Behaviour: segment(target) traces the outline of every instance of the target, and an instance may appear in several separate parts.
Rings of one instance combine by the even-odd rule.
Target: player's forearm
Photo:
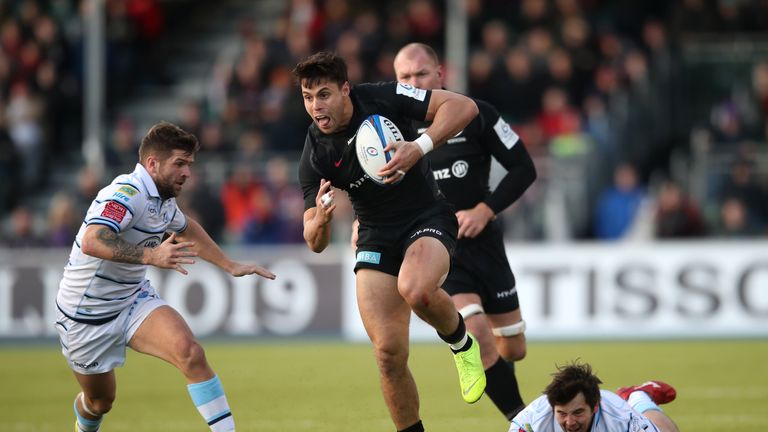
[[[305,220],[303,233],[305,241],[309,248],[314,252],[319,253],[323,251],[328,245],[330,243],[331,235],[330,221],[325,222],[319,221],[314,218],[307,220]]]
[[[454,94],[451,98],[447,99],[440,104],[435,112],[432,123],[425,133],[432,139],[435,147],[441,145],[449,139],[457,134],[466,127],[479,112],[477,106],[473,100],[461,95]]]
[[[189,241],[194,242],[194,246],[189,249],[197,253],[199,257],[207,261],[228,272],[230,272],[233,263],[224,252],[208,234],[198,222],[188,217],[187,230],[177,235],[178,241]]]
[[[529,155],[520,142],[512,149],[513,159],[504,164],[508,171],[499,183],[494,191],[485,201],[497,214],[518,200],[535,180],[537,176],[535,165]]]
[[[118,236],[119,235],[107,227],[102,225],[92,225],[88,229],[83,237],[81,248],[82,252],[90,256],[111,261],[133,264],[148,264],[147,259],[147,248],[137,245],[130,244]]]

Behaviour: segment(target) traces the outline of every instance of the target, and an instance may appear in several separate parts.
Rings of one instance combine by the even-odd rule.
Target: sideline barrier
[[[535,245],[531,244],[507,244],[507,252],[516,277],[523,315],[528,325],[526,335],[531,340],[562,339],[655,339],[731,337],[768,337],[768,241],[743,242],[632,243]],[[318,255],[299,245],[268,248],[232,249],[226,251],[236,259],[259,262],[279,276],[274,282],[255,278],[232,278],[204,261],[188,267],[189,275],[151,268],[147,275],[164,298],[185,316],[196,335],[300,337],[315,336],[342,336],[348,340],[367,341],[356,308],[352,254],[348,248],[334,247]],[[55,294],[69,250],[40,250],[24,251],[0,249],[0,340],[54,337]],[[411,335],[414,340],[437,341],[434,331],[414,316]]]

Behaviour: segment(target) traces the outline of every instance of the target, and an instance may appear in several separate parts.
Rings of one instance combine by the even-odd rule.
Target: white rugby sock
[[[91,420],[87,419],[81,415],[77,407],[77,400],[80,399],[83,410],[87,413],[91,415],[96,416],[87,406],[84,399],[84,394],[81,392],[76,396],[74,404],[74,409],[77,419],[77,427],[80,432],[98,432],[103,416],[96,420]]]
[[[648,394],[643,391],[633,391],[630,395],[627,401],[633,409],[641,413],[649,410],[662,411],[662,409],[650,398]]]
[[[222,432],[235,431],[235,424],[222,386],[218,376],[215,376],[207,381],[187,385],[188,391],[192,399],[198,410],[208,424],[212,432]]]
[[[465,332],[463,338],[458,342],[454,344],[449,344],[450,348],[455,351],[459,351],[463,349],[467,343],[468,339],[468,334],[469,333]]]

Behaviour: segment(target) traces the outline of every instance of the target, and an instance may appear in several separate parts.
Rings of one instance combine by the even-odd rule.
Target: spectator
[[[719,211],[719,219],[715,235],[719,237],[732,238],[747,238],[764,235],[759,228],[750,217],[745,204],[739,198],[731,197],[726,199],[721,203]]]
[[[655,219],[655,227],[656,237],[660,239],[678,239],[700,237],[706,233],[706,228],[698,206],[685,195],[678,184],[672,181],[666,181],[660,186],[657,202],[657,211]]]
[[[617,166],[614,172],[614,184],[600,195],[595,212],[594,221],[594,233],[597,238],[603,240],[616,240],[622,238],[631,227],[643,202],[648,197],[644,188],[638,184],[638,178],[635,168],[630,164],[624,163]]]
[[[232,173],[222,187],[220,194],[225,216],[226,239],[234,243],[243,243],[246,239],[246,229],[251,242],[256,242],[261,234],[268,235],[269,233],[261,228],[268,226],[272,213],[272,204],[266,187],[258,181],[250,165],[241,162],[233,169]]]
[[[719,195],[719,201],[724,202],[731,198],[738,199],[745,207],[748,219],[759,227],[765,227],[768,220],[768,204],[766,204],[767,196],[763,189],[754,177],[754,167],[752,162],[742,159],[735,162],[731,167],[728,178],[724,182]]]
[[[12,212],[10,222],[10,230],[5,237],[0,242],[1,245],[14,249],[31,248],[43,247],[47,244],[44,239],[38,235],[35,229],[35,224],[34,215],[30,209],[24,206],[18,206]]]
[[[76,213],[75,203],[71,197],[67,192],[57,192],[51,200],[48,210],[47,227],[47,235],[48,245],[54,247],[70,247],[80,226],[79,214]]]

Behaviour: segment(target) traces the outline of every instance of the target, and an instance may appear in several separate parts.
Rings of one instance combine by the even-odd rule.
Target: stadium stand
[[[596,0],[467,1],[469,32],[468,94],[496,104],[521,135],[537,163],[541,179],[504,216],[509,239],[538,241],[598,239],[599,198],[612,184],[615,167],[628,163],[636,170],[638,185],[647,191],[641,211],[614,238],[676,238],[666,203],[676,201],[685,205],[684,215],[696,214],[698,228],[684,236],[765,236],[768,222],[763,181],[768,172],[768,12],[766,2],[712,0],[611,2]],[[303,56],[320,49],[334,49],[348,61],[351,82],[393,80],[392,57],[400,45],[414,40],[429,43],[442,53],[445,47],[445,4],[435,0],[372,1],[324,0],[259,1],[225,0],[212,4],[199,0],[130,0],[108,2],[108,162],[113,174],[133,164],[137,137],[153,122],[166,118],[198,134],[202,143],[198,182],[182,200],[211,203],[194,209],[229,244],[301,241],[294,233],[298,206],[294,172],[307,121],[289,70]],[[0,3],[0,219],[8,239],[12,216],[20,207],[31,210],[37,236],[52,237],[44,220],[52,196],[64,190],[78,206],[76,177],[84,162],[79,155],[82,72],[80,1],[27,0]],[[252,172],[237,223],[231,221],[233,188],[246,165]],[[336,218],[341,226],[351,216],[348,211]]]

